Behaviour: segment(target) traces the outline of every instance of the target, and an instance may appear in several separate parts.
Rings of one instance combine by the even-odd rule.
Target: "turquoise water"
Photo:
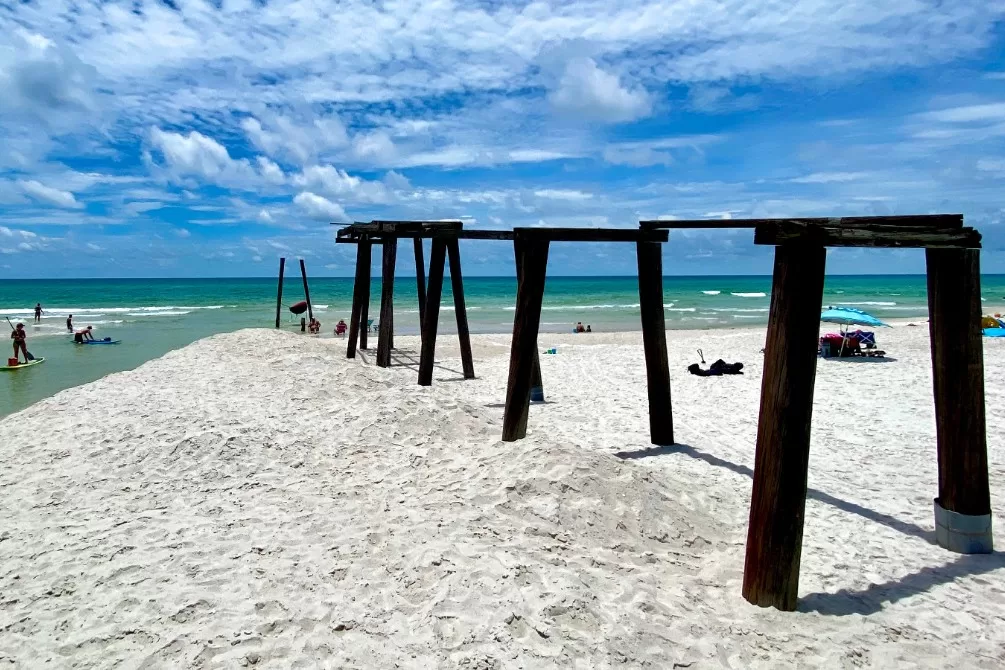
[[[0,324],[4,316],[27,323],[29,351],[46,359],[45,364],[24,370],[0,373],[0,417],[52,394],[140,364],[209,335],[250,327],[273,326],[276,303],[276,279],[202,279],[198,280],[43,280],[5,281],[0,290]],[[766,323],[769,304],[770,276],[666,277],[664,287],[667,328],[731,327]],[[577,320],[591,325],[594,331],[638,329],[638,286],[636,277],[548,277],[542,320],[542,332],[569,331]],[[880,317],[923,317],[928,311],[924,276],[828,276],[823,304],[856,306]],[[465,278],[465,291],[472,333],[495,333],[511,331],[516,288],[514,278]],[[352,280],[344,278],[315,278],[310,281],[311,297],[327,338],[339,318],[350,319]],[[415,335],[418,330],[415,278],[399,277],[395,283],[395,332]],[[65,328],[65,318],[72,312],[76,326],[94,325],[96,336],[123,340],[118,346],[74,346]],[[1005,303],[1005,275],[984,275],[983,292],[988,310],[1000,311]],[[284,286],[283,328],[299,330],[298,323],[284,307],[304,298],[300,276],[289,277]],[[454,332],[452,298],[447,281],[440,320],[441,332]],[[373,280],[370,317],[378,316],[380,281]],[[32,306],[40,301],[46,312],[40,324],[33,325]]]

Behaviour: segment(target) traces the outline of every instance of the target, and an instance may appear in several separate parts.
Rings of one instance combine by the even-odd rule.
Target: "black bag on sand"
[[[709,376],[720,376],[726,374],[742,374],[743,363],[739,362],[730,364],[724,362],[721,358],[709,366],[709,370],[703,370],[698,363],[689,365],[687,369],[693,375],[706,377]]]

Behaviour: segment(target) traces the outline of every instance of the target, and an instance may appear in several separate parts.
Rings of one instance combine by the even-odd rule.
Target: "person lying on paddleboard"
[[[95,340],[92,334],[92,326],[87,326],[86,328],[79,330],[74,333],[74,342],[82,344],[86,340],[91,341]]]
[[[14,358],[17,359],[20,352],[24,354],[25,363],[29,362],[28,352],[26,346],[26,333],[23,323],[18,323],[15,329],[12,330],[11,337],[13,344]]]

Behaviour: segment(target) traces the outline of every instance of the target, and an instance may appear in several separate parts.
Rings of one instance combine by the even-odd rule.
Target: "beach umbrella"
[[[830,307],[822,312],[820,318],[822,322],[833,323],[839,324],[845,326],[845,330],[841,333],[843,338],[840,355],[843,355],[844,345],[847,338],[847,327],[854,325],[873,327],[889,327],[889,325],[861,310],[849,307]]]
[[[840,324],[846,326],[857,325],[873,327],[889,327],[889,325],[861,310],[848,307],[830,307],[822,312],[820,321],[824,322]]]

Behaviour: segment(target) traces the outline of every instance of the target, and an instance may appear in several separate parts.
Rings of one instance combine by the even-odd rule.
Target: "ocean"
[[[29,351],[47,361],[28,370],[0,373],[0,417],[55,393],[140,364],[209,335],[251,327],[274,326],[277,287],[275,278],[232,279],[6,280],[0,289],[0,316],[27,324]],[[771,279],[767,276],[665,277],[664,288],[667,328],[715,328],[765,324],[767,320]],[[635,277],[548,277],[542,317],[542,332],[568,332],[578,320],[598,331],[639,329],[638,283]],[[927,311],[925,276],[827,276],[823,305],[855,306],[881,318],[926,317]],[[514,278],[465,277],[465,294],[472,333],[508,333],[512,327],[516,286]],[[338,319],[350,320],[352,278],[311,278],[309,287],[316,315],[323,323],[323,335],[329,338]],[[415,278],[395,278],[395,328],[401,334],[418,334],[418,313]],[[64,325],[69,313],[78,327],[93,325],[96,336],[123,340],[115,346],[75,346]],[[285,307],[304,298],[301,280],[295,273],[284,281],[283,329],[299,330],[299,321]],[[986,311],[1001,311],[1005,301],[1005,275],[985,275],[982,279]],[[447,281],[440,316],[440,332],[455,332],[452,297]],[[370,318],[378,317],[380,280],[372,280]],[[40,325],[33,324],[32,308],[39,301],[45,311]]]

